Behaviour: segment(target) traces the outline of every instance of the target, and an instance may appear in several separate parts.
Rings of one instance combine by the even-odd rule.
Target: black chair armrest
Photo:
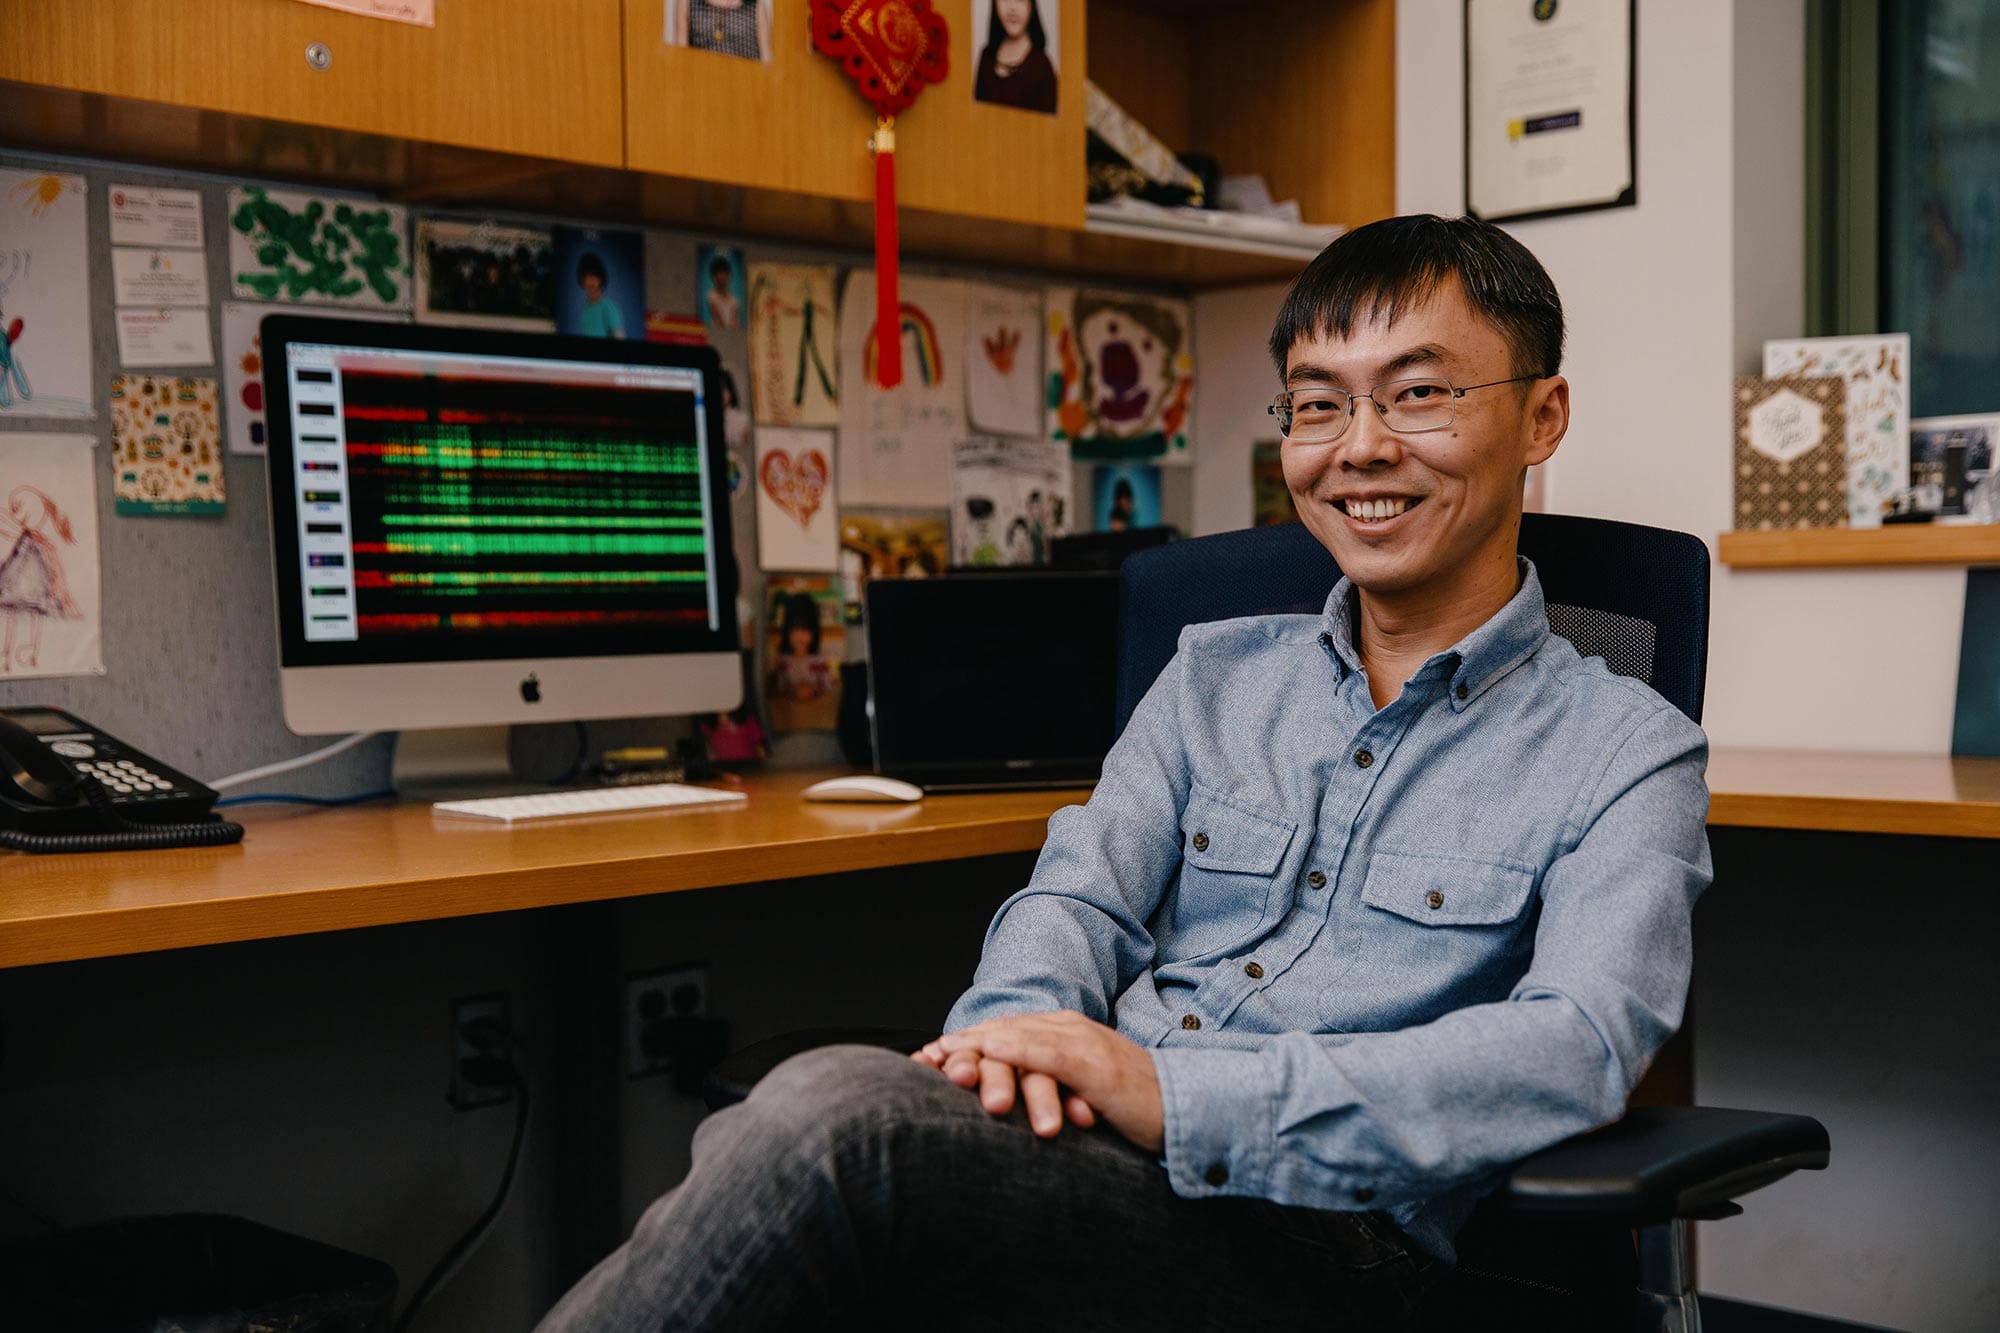
[[[908,1054],[939,1035],[934,1031],[879,1027],[819,1028],[790,1031],[752,1044],[728,1056],[709,1071],[703,1085],[703,1099],[712,1111],[743,1101],[758,1081],[783,1061],[811,1049],[838,1044],[856,1044],[882,1047]]]
[[[1498,1193],[1498,1200],[1511,1213],[1623,1222],[1636,1227],[1672,1220],[1726,1217],[1737,1211],[1730,1201],[1800,1169],[1823,1169],[1829,1161],[1830,1145],[1825,1127],[1811,1117],[1709,1107],[1651,1107],[1634,1109],[1618,1122],[1560,1143],[1515,1165]]]

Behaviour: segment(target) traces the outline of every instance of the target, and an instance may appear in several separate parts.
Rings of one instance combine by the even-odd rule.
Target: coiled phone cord
[[[148,824],[127,819],[117,809],[110,794],[94,776],[82,778],[82,794],[110,831],[50,834],[0,828],[0,847],[33,854],[44,854],[180,848],[228,845],[240,842],[245,835],[242,824],[219,819],[169,824]]]

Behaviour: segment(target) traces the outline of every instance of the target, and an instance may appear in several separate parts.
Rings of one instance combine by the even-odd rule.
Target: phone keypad
[[[131,760],[101,758],[95,761],[80,761],[75,764],[76,769],[95,778],[114,795],[139,800],[161,799],[175,791],[173,784],[162,776]]]

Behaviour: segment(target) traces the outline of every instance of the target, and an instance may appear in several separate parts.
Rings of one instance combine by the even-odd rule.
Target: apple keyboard
[[[484,819],[508,824],[587,815],[745,803],[745,793],[670,783],[664,783],[437,802],[432,805],[433,814]]]

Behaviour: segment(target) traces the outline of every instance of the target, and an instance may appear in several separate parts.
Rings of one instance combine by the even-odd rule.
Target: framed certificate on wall
[[[1637,0],[1465,0],[1465,185],[1468,212],[1489,221],[1531,218],[1636,204],[1636,109],[1634,80]]]

